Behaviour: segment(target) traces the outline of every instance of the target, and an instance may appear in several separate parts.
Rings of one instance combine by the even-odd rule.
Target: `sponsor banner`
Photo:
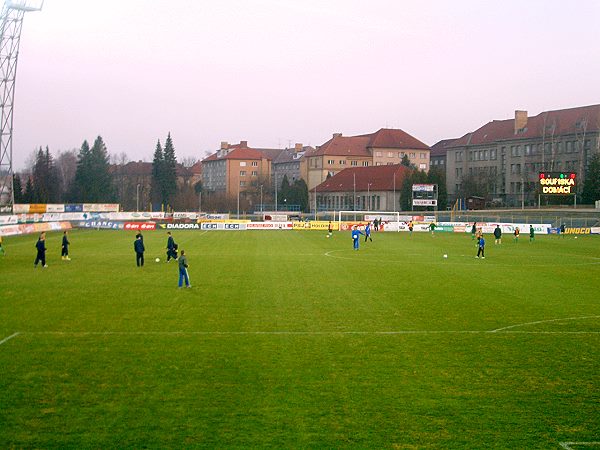
[[[64,212],[68,212],[77,213],[83,212],[83,204],[67,204],[65,205],[64,206]]]
[[[253,222],[246,224],[246,229],[250,230],[251,229],[293,229],[293,226],[291,222]],[[332,224],[333,226],[333,221]]]
[[[201,230],[222,230],[233,231],[246,230],[247,223],[217,222],[206,222],[201,224]]]
[[[86,220],[78,222],[78,228],[86,228],[107,229],[123,229],[123,222],[117,222],[105,220]]]
[[[412,203],[414,207],[415,206],[437,206],[437,200],[435,199],[413,199]]]
[[[282,222],[286,222],[289,220],[288,219],[287,215],[283,214],[267,213],[263,214],[263,220],[265,221]]]
[[[364,215],[364,220],[367,221],[373,222],[375,219],[387,222],[396,222],[398,218],[394,215],[384,215],[386,214],[380,215],[372,215],[366,214],[368,215]]]
[[[433,184],[413,184],[412,187],[412,191],[415,192],[433,192],[434,190],[435,185]]]
[[[28,213],[29,211],[29,204],[14,204],[13,207],[13,213],[15,214],[19,214]]]
[[[513,234],[516,227],[519,227],[520,233],[523,234],[528,234],[530,224],[518,223],[503,223],[481,222],[477,222],[476,228],[481,230],[485,234],[492,234],[498,224],[499,225],[503,234]],[[458,232],[471,233],[473,223],[461,223],[443,222],[438,225],[452,225],[454,228],[454,232]],[[548,234],[551,224],[532,224],[536,234]]]
[[[585,227],[566,227],[565,230],[565,234],[591,234],[591,228]]]
[[[18,216],[16,215],[0,215],[0,226],[3,225],[13,225],[18,223]]]
[[[155,230],[156,228],[156,223],[152,222],[125,222],[123,228],[125,230],[141,230],[139,231],[148,230]]]
[[[83,212],[119,212],[119,204],[111,204],[91,203],[83,204]]]
[[[229,218],[229,214],[206,214],[204,218],[203,216],[203,219],[210,220],[228,220]]]
[[[30,204],[29,207],[29,213],[45,213],[46,211],[46,204]]]
[[[49,231],[66,230],[71,229],[71,222],[50,222],[48,223],[25,224],[5,226],[0,227],[0,235],[6,236],[26,234],[39,233],[43,231]]]
[[[174,212],[172,215],[173,219],[182,219],[197,220],[199,217],[198,213],[194,212]]]
[[[65,205],[63,204],[47,204],[46,207],[46,212],[49,213],[61,213],[65,211]]]
[[[600,227],[591,227],[590,230],[591,230],[591,234],[600,234]]]
[[[178,229],[182,230],[186,229],[191,230],[200,230],[201,228],[201,224],[195,223],[161,223],[157,226],[162,229]]]
[[[435,227],[435,232],[454,232],[454,228],[453,226],[443,225],[439,225]]]

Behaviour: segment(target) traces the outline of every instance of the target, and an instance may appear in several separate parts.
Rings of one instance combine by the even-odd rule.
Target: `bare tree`
[[[182,157],[181,163],[184,167],[189,168],[191,167],[198,162],[197,158],[191,156],[187,156],[183,158]]]
[[[75,176],[77,165],[77,157],[78,149],[71,149],[73,150],[60,151],[56,160],[56,166],[58,173],[59,181],[61,188],[60,197],[65,202],[67,193]]]

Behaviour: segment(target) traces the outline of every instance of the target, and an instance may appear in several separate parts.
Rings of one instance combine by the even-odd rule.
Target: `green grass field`
[[[48,269],[33,268],[36,236],[5,238],[6,257],[0,256],[0,448],[402,448],[562,448],[560,442],[581,442],[573,449],[596,448],[600,435],[600,236],[538,236],[532,245],[524,234],[516,245],[508,235],[500,247],[487,235],[486,260],[475,259],[476,249],[470,235],[438,234],[374,233],[373,240],[353,252],[349,233],[337,233],[329,240],[324,232],[257,231],[235,232],[173,231],[174,237],[188,255],[193,289],[177,289],[177,265],[164,262],[165,231],[145,232],[146,267],[136,268],[132,232],[72,231],[71,262],[60,261],[60,233],[48,234]]]

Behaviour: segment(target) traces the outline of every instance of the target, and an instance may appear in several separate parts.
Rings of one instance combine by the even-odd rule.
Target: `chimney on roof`
[[[342,136],[342,133],[333,133],[333,138],[340,137]]]
[[[523,130],[527,127],[528,115],[527,111],[517,110],[515,112],[514,133],[516,134]]]
[[[240,141],[240,147],[247,148],[248,146],[248,145],[247,141]]]
[[[227,149],[229,145],[227,141],[221,141],[220,149],[222,150]]]
[[[295,143],[295,147],[294,149],[296,153],[299,152],[301,152],[303,149],[303,144],[301,143]]]

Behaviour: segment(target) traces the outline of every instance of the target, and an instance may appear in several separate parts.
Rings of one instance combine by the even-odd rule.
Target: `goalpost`
[[[340,230],[342,221],[349,221],[372,222],[376,219],[385,222],[391,222],[395,223],[398,231],[400,230],[400,213],[395,211],[392,212],[388,211],[355,211],[338,211],[338,225]]]

